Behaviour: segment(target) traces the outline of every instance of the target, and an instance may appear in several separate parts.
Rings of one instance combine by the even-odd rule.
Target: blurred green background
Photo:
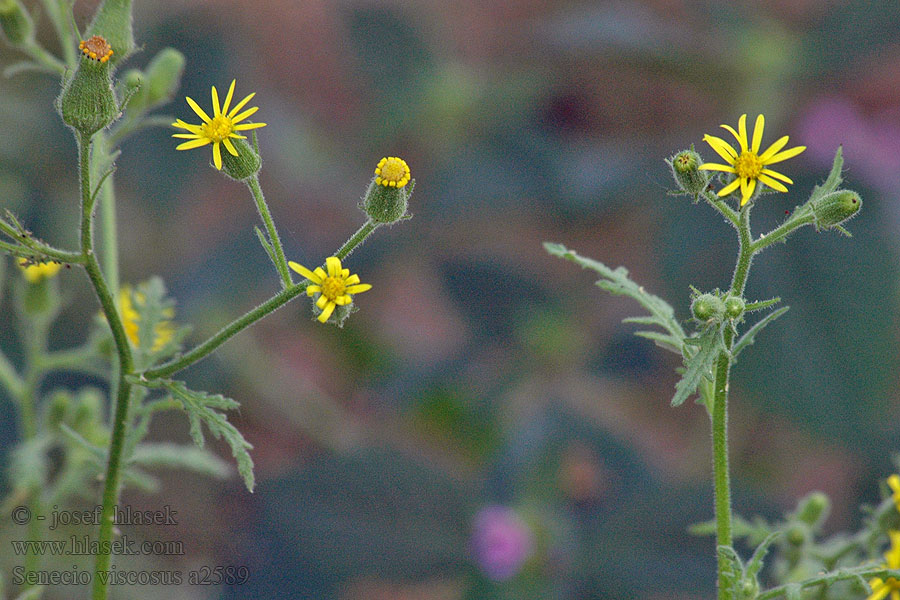
[[[635,280],[667,300],[687,320],[690,283],[703,290],[728,286],[738,244],[732,231],[709,207],[665,194],[674,185],[663,159],[693,143],[708,160],[716,157],[700,139],[744,113],[766,115],[765,147],[784,133],[809,150],[779,169],[795,180],[790,193],[763,197],[754,211],[755,231],[769,230],[825,177],[837,146],[843,143],[847,184],[865,199],[851,239],[807,228],[757,258],[747,287],[748,299],[780,296],[792,310],[763,333],[737,366],[731,382],[733,492],[736,512],[775,517],[812,489],[832,496],[831,532],[859,523],[858,503],[875,501],[897,445],[900,132],[900,6],[896,2],[534,1],[135,1],[135,34],[143,49],[126,64],[141,67],[167,45],[188,57],[180,94],[163,112],[193,122],[184,94],[208,107],[210,85],[222,90],[236,77],[238,98],[255,90],[263,161],[261,182],[291,260],[318,265],[364,221],[357,204],[381,156],[405,157],[417,182],[409,221],[379,231],[345,263],[373,286],[343,330],[319,325],[304,298],[291,303],[183,375],[193,388],[223,393],[243,403],[231,419],[255,446],[258,488],[251,496],[236,477],[226,483],[167,473],[159,496],[125,493],[131,505],[176,508],[187,555],[159,560],[170,568],[244,564],[252,577],[239,587],[178,587],[179,598],[454,599],[708,599],[715,593],[713,543],[686,535],[688,524],[712,518],[708,421],[700,406],[668,407],[679,361],[619,322],[640,309],[593,286],[592,274],[545,254],[540,243],[555,240],[612,266],[626,264]],[[116,174],[123,281],[138,282],[159,273],[178,302],[177,321],[195,325],[194,344],[276,291],[279,278],[255,238],[256,209],[245,188],[210,169],[208,149],[177,153],[169,129],[151,129],[125,143]],[[74,140],[51,107],[60,83],[27,72],[0,81],[0,201],[51,244],[76,245],[77,187]],[[475,552],[479,511],[497,504],[514,510],[531,543],[527,561],[515,575],[497,582]],[[96,309],[84,275],[74,268],[59,275],[69,301],[53,337],[56,348],[81,343]],[[155,423],[153,438],[189,441],[187,421],[176,414]],[[0,450],[17,440],[9,399],[0,397]],[[14,356],[8,300],[0,308],[0,339]],[[172,591],[115,589],[113,597],[171,597]],[[76,2],[78,24],[87,23],[96,2]],[[45,387],[81,385],[83,380],[58,378]],[[2,67],[19,58],[3,47]],[[54,49],[45,18],[40,36]]]

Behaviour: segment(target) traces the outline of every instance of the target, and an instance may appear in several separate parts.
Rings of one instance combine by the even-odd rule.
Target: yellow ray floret
[[[370,290],[372,285],[360,283],[360,277],[355,274],[351,275],[350,270],[342,267],[340,259],[333,256],[326,259],[327,272],[320,267],[312,271],[294,261],[288,262],[291,268],[311,282],[306,291],[308,296],[319,294],[315,304],[321,311],[318,320],[323,323],[327,321],[334,311],[336,307],[350,304],[352,300],[351,296]]]
[[[29,283],[36,284],[48,278],[54,277],[59,271],[62,265],[57,262],[35,262],[25,258],[20,258],[17,262],[24,276]]]
[[[256,93],[251,93],[229,110],[235,87],[235,81],[233,79],[224,101],[220,106],[217,89],[213,85],[211,90],[213,113],[212,119],[191,97],[186,97],[186,101],[203,122],[199,125],[190,124],[178,119],[171,125],[189,132],[173,134],[174,138],[181,138],[189,140],[177,146],[176,150],[187,150],[213,144],[213,162],[218,171],[222,168],[221,145],[233,156],[239,155],[230,139],[246,139],[246,136],[238,135],[237,131],[245,131],[265,127],[266,123],[238,123],[257,112],[258,106],[240,112],[243,107],[254,97]]]
[[[753,195],[759,182],[779,192],[788,192],[784,183],[793,184],[791,178],[765,167],[794,157],[804,151],[806,146],[798,146],[782,151],[789,139],[788,135],[781,137],[761,154],[760,150],[764,127],[764,116],[760,114],[756,120],[752,140],[748,138],[746,125],[747,115],[743,114],[739,119],[737,131],[729,125],[720,125],[736,138],[740,151],[721,138],[707,134],[703,138],[728,164],[704,163],[698,167],[702,170],[722,171],[735,174],[736,178],[717,193],[719,197],[727,196],[740,188],[741,194],[741,206],[745,205]]]
[[[890,595],[891,600],[900,600],[900,581],[892,577],[885,580],[878,578],[874,578],[868,582],[872,590],[872,594],[866,600],[881,600]],[[884,554],[885,562],[882,566],[887,569],[896,569],[900,568],[900,531],[889,531],[889,535],[891,542],[891,546],[888,551]]]

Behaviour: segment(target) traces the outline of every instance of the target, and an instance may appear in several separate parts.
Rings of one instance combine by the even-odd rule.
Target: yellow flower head
[[[371,284],[362,284],[358,275],[351,275],[349,269],[342,268],[340,259],[336,257],[328,257],[326,261],[327,273],[319,266],[313,272],[293,261],[289,262],[289,266],[295,271],[313,283],[306,290],[308,296],[319,295],[315,305],[322,311],[317,319],[324,324],[332,314],[336,306],[343,306],[352,303],[351,295],[362,293],[372,288]]]
[[[220,107],[217,89],[214,85],[211,90],[213,110],[212,119],[191,97],[186,97],[186,101],[203,122],[199,125],[188,124],[179,119],[171,125],[186,130],[190,133],[176,133],[172,137],[189,139],[176,147],[177,150],[186,150],[200,147],[213,143],[213,161],[216,169],[222,170],[221,145],[233,156],[239,156],[237,151],[230,139],[246,139],[246,136],[238,135],[236,131],[245,131],[263,127],[266,123],[256,123],[236,124],[257,112],[258,107],[253,107],[241,112],[242,108],[254,97],[255,93],[251,93],[229,110],[235,87],[235,80],[233,80],[224,101]]]
[[[872,589],[872,593],[866,600],[881,600],[890,594],[892,600],[900,600],[900,581],[894,578],[889,578],[885,581],[880,578],[873,578],[869,583]],[[890,531],[889,534],[891,542],[891,546],[888,551],[884,554],[885,560],[883,567],[889,569],[900,569],[900,531]]]
[[[898,511],[900,511],[900,475],[893,474],[887,478],[887,483],[893,493],[892,498]]]
[[[36,284],[48,278],[54,277],[60,271],[61,264],[57,262],[35,262],[25,258],[20,258],[17,263],[27,281],[32,284]]]
[[[392,187],[401,188],[409,183],[411,175],[410,170],[406,162],[400,158],[396,157],[387,157],[381,159],[377,165],[375,171],[376,178],[374,183],[387,187]]]
[[[102,63],[107,62],[113,54],[113,50],[107,40],[100,36],[95,35],[88,39],[79,43],[79,48],[84,56]]]
[[[135,303],[142,306],[145,301],[143,294],[133,292],[129,286],[122,286],[119,295],[119,303],[120,315],[125,332],[131,344],[136,348],[140,343],[139,333],[140,329],[140,314],[135,308]],[[156,324],[154,341],[151,351],[155,352],[163,347],[171,341],[175,332],[175,327],[171,321],[162,321]],[[174,317],[174,311],[170,308],[163,313],[167,317]]]
[[[754,129],[752,143],[748,142],[746,123],[747,114],[740,116],[737,132],[728,125],[720,125],[737,139],[740,147],[740,152],[721,138],[706,134],[703,139],[729,164],[706,163],[699,166],[699,170],[709,170],[722,171],[735,174],[737,178],[717,193],[721,197],[729,195],[740,187],[742,199],[741,206],[745,205],[753,195],[758,181],[779,192],[787,192],[787,188],[781,182],[793,184],[792,180],[786,176],[764,167],[796,156],[805,150],[806,146],[798,146],[782,151],[790,136],[782,136],[761,154],[760,149],[764,126],[764,115],[758,115]]]

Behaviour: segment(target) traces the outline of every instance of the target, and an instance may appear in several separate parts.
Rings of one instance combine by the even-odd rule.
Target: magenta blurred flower
[[[491,505],[480,510],[474,519],[472,539],[472,548],[476,561],[488,577],[497,581],[504,581],[516,575],[534,550],[534,541],[532,531],[513,509],[498,505]]]

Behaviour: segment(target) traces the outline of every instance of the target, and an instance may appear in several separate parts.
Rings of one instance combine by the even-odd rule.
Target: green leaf
[[[260,243],[263,247],[273,263],[278,264],[274,251],[272,246],[266,238],[265,234],[262,232],[258,226],[254,226],[254,230],[258,238]]]
[[[833,165],[829,175],[825,182],[820,186],[815,186],[811,194],[809,204],[810,206],[815,201],[828,194],[835,191],[839,187],[842,182],[841,174],[843,165],[842,146],[839,146],[837,150],[833,161]]]
[[[735,344],[732,349],[732,360],[736,359],[739,353],[746,347],[754,343],[756,334],[760,332],[763,328],[773,321],[787,312],[789,307],[785,306],[770,313],[751,327]]]
[[[144,369],[171,356],[181,349],[181,342],[189,332],[188,328],[176,328],[171,320],[174,316],[174,301],[166,296],[166,288],[161,278],[154,277],[136,286],[138,287],[130,293],[131,306],[137,314],[138,336],[138,344],[135,350],[135,365],[138,370]],[[128,316],[123,314],[123,320],[127,320]]]
[[[768,300],[763,301],[759,301],[746,304],[745,308],[745,312],[753,312],[757,311],[762,310],[780,302],[782,298],[778,297],[775,297]]]
[[[601,279],[595,284],[613,294],[629,296],[641,304],[651,314],[648,316],[627,318],[623,321],[645,325],[656,325],[667,333],[656,333],[644,331],[637,333],[641,337],[646,337],[657,342],[660,346],[680,354],[686,335],[674,314],[673,308],[662,299],[646,291],[643,287],[629,278],[627,269],[621,266],[615,269],[611,269],[602,263],[582,256],[560,244],[544,243],[545,250],[552,255],[564,258],[600,274]]]
[[[692,346],[697,346],[698,350],[689,356],[684,357],[685,371],[682,377],[676,385],[676,392],[671,402],[672,407],[679,406],[696,391],[701,382],[705,378],[710,379],[713,364],[724,347],[719,324],[714,323],[707,326],[697,337],[686,339],[685,343]]]
[[[776,531],[768,535],[759,545],[754,552],[749,562],[746,567],[745,572],[745,577],[755,577],[759,572],[763,566],[764,559],[770,545],[774,542],[776,538],[780,536],[781,532]]]
[[[10,453],[8,470],[9,480],[19,486],[30,489],[39,489],[46,484],[49,465],[47,453],[53,440],[44,434],[19,444]]]
[[[170,443],[142,443],[136,447],[131,457],[131,462],[145,467],[185,469],[220,479],[226,479],[232,472],[228,464],[214,454],[201,448]]]
[[[253,461],[248,452],[253,447],[227,419],[222,410],[232,410],[239,407],[239,403],[221,395],[213,395],[188,389],[182,381],[162,380],[160,384],[171,393],[176,400],[180,401],[189,418],[192,438],[199,448],[205,446],[201,423],[205,424],[210,433],[217,439],[223,438],[229,445],[237,464],[238,470],[248,488],[252,493],[254,486]]]
[[[732,593],[732,596],[736,596],[739,591],[739,586],[743,576],[744,568],[740,558],[734,549],[730,546],[723,546],[721,545],[717,547],[717,552],[720,558],[724,559],[727,565],[723,573],[726,586]]]

